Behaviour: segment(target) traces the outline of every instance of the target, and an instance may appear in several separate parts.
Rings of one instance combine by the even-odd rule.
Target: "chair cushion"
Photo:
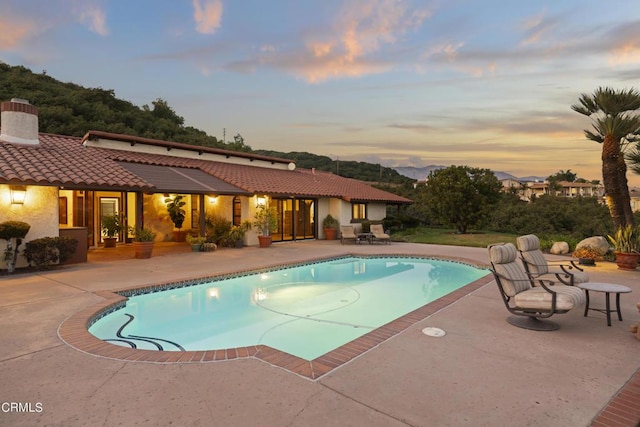
[[[526,262],[529,270],[531,274],[536,275],[547,274],[549,270],[547,262],[542,252],[539,249],[526,251],[521,252],[524,262]]]
[[[499,280],[506,295],[512,297],[519,293],[531,288],[531,281],[520,263],[516,262],[517,251],[514,245],[510,243],[489,245],[489,257],[493,265],[495,272],[499,277]]]
[[[519,236],[516,240],[517,246],[520,251],[524,251],[539,250],[540,246],[539,239],[536,235],[531,234],[527,235]]]
[[[539,238],[536,235],[530,234],[517,237],[516,242],[518,248],[521,252],[523,260],[527,265],[529,272],[534,275],[541,275],[549,272],[547,262],[540,248]]]
[[[509,263],[515,261],[517,255],[517,251],[513,244],[509,243],[501,244],[490,245],[488,249],[490,261],[494,264],[500,264]]]
[[[376,238],[390,238],[390,236],[384,232],[383,225],[381,224],[372,224],[370,227],[371,234],[372,232]]]
[[[346,226],[342,225],[344,226],[340,226],[342,238],[355,238],[356,236],[353,226]]]
[[[519,293],[514,298],[515,305],[519,308],[524,309],[530,309],[551,310],[552,294],[546,291],[541,287],[534,287],[530,289]],[[556,302],[556,310],[570,310],[585,303],[585,295],[582,289],[573,286],[559,285],[555,285],[550,288],[557,293]]]

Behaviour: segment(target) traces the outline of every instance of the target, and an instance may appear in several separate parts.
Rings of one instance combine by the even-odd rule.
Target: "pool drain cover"
[[[422,330],[423,333],[428,336],[435,337],[441,337],[445,335],[445,331],[439,328],[431,327],[427,327]]]

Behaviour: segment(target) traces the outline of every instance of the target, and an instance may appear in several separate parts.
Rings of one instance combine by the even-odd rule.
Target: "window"
[[[241,201],[239,197],[235,196],[233,199],[233,204],[232,221],[233,225],[238,226],[242,225],[241,224],[242,216],[241,218],[242,208]]]
[[[353,203],[352,206],[352,219],[357,220],[362,220],[367,218],[366,204],[362,203]]]

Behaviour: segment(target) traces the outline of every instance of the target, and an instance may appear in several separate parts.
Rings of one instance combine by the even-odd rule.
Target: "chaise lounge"
[[[347,241],[352,241],[357,244],[358,240],[357,236],[355,233],[354,227],[351,225],[341,225],[340,228],[341,234],[340,238],[341,244],[344,244],[346,240]]]
[[[517,248],[512,243],[499,243],[488,246],[488,251],[494,277],[504,303],[507,309],[512,315],[507,318],[507,322],[515,326],[527,329],[541,331],[550,331],[558,329],[559,325],[553,322],[539,319],[550,317],[555,314],[565,313],[575,308],[585,304],[585,293],[577,287],[556,283],[550,280],[533,280],[520,263],[516,261],[517,255]]]
[[[379,241],[387,243],[390,243],[390,236],[384,232],[382,224],[371,224],[370,229],[370,231],[373,235],[373,241]]]

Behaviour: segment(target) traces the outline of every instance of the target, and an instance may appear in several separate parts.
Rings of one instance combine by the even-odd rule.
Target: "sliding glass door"
[[[305,239],[311,239],[316,237],[315,226],[315,200],[311,199],[297,199],[273,199],[272,202],[276,207],[278,214],[278,224],[277,231],[272,234],[273,241],[285,241]]]

